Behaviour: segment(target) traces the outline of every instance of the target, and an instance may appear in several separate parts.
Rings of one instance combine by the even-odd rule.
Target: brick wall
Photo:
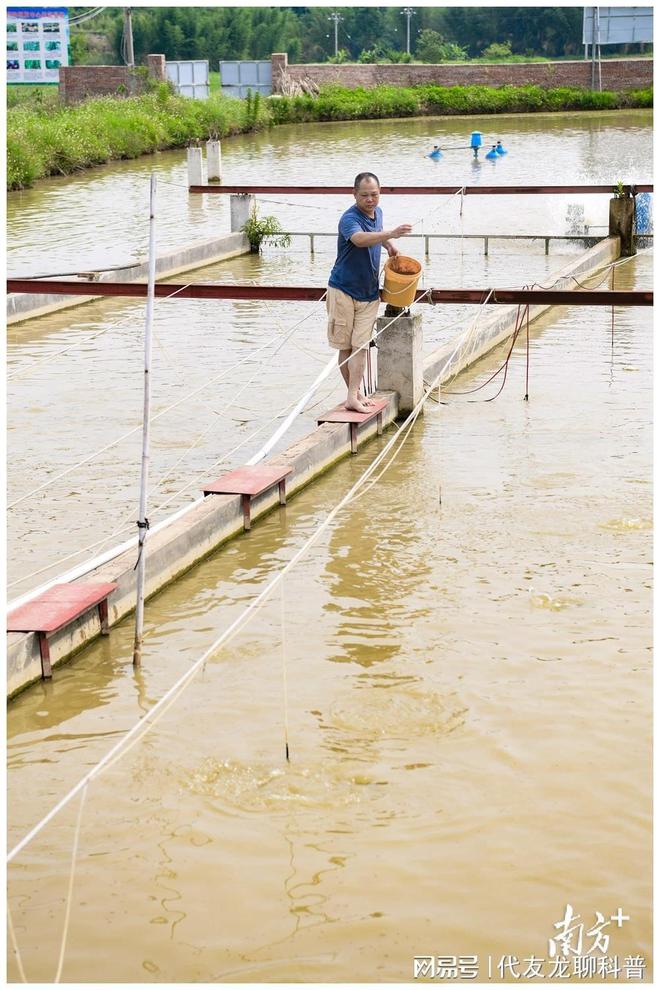
[[[347,65],[317,64],[288,65],[286,53],[276,53],[271,56],[272,66],[273,92],[278,93],[281,79],[285,76],[294,81],[308,80],[320,85],[331,83],[339,84],[348,88],[369,87],[384,84],[410,86],[432,83],[445,86],[464,85],[486,85],[491,86],[536,84],[546,88],[562,86],[591,88],[591,62],[583,60],[542,63],[410,65],[402,64],[351,64]],[[610,59],[602,62],[602,88],[617,91],[649,87],[653,81],[653,59]]]
[[[94,65],[62,67],[59,72],[59,94],[62,100],[68,104],[79,102],[87,98],[104,95],[130,95],[141,92],[144,88],[143,76],[124,66],[106,66]],[[160,81],[165,80],[165,57],[161,55],[147,55],[147,68],[149,76]]]

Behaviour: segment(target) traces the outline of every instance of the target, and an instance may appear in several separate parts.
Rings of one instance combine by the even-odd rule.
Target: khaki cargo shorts
[[[331,347],[341,350],[359,349],[369,342],[378,313],[380,299],[364,302],[358,301],[335,287],[327,287],[326,307],[328,315],[328,341]]]

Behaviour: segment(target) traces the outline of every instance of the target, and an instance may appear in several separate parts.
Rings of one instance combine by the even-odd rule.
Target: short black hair
[[[354,193],[358,190],[360,185],[362,181],[367,179],[371,179],[375,180],[380,189],[380,183],[378,177],[374,173],[370,172],[362,172],[355,176],[354,185]]]

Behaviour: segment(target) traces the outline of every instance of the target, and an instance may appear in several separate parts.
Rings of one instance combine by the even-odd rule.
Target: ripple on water
[[[363,693],[347,702],[332,704],[328,717],[321,720],[323,727],[363,744],[388,739],[413,739],[420,736],[437,735],[447,735],[464,724],[467,709],[454,694],[443,695],[438,692],[409,688],[399,691],[378,692],[373,695]]]

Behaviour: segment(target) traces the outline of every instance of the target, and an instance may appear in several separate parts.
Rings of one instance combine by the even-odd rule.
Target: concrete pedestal
[[[239,232],[249,218],[256,201],[254,195],[250,194],[230,194],[230,228],[232,232]]]
[[[629,257],[636,254],[636,245],[634,235],[634,198],[617,198],[610,200],[609,217],[609,236],[620,236],[621,250],[621,257]]]
[[[208,183],[220,182],[222,174],[221,167],[221,145],[219,140],[209,140],[206,145],[207,157],[207,171]]]
[[[396,391],[399,396],[399,413],[408,414],[422,398],[424,387],[422,313],[416,313],[411,316],[401,316],[393,323],[391,317],[379,317],[375,328],[380,331],[387,327],[377,339],[378,351],[378,389],[384,391]]]
[[[203,185],[202,166],[202,153],[201,148],[195,147],[189,147],[187,150],[187,173],[189,186],[198,185]]]

